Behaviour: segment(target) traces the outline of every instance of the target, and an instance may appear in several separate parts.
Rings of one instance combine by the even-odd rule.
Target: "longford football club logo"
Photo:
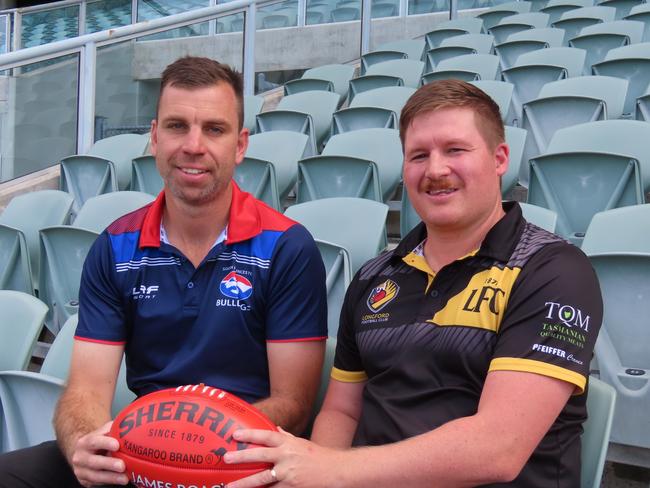
[[[220,290],[223,295],[230,298],[243,300],[248,298],[251,296],[253,289],[251,282],[243,276],[233,271],[224,277],[220,284]]]
[[[367,300],[367,305],[372,312],[377,312],[381,310],[396,297],[399,291],[399,286],[395,283],[390,278],[373,289],[370,294]]]

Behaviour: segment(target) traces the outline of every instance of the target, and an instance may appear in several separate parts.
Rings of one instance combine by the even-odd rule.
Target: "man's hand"
[[[111,484],[126,485],[130,481],[125,473],[125,465],[122,460],[110,457],[108,453],[117,451],[120,443],[115,439],[107,435],[113,421],[105,423],[102,427],[79,438],[75,444],[74,449],[69,458],[70,463],[75,475],[81,484],[86,487],[104,484]]]
[[[253,443],[267,447],[255,448],[229,452],[223,458],[229,464],[247,462],[266,462],[274,465],[272,470],[267,470],[229,484],[227,488],[253,488],[273,483],[273,487],[282,488],[294,487],[305,488],[311,488],[327,486],[337,486],[336,476],[341,467],[341,451],[323,447],[301,438],[296,437],[282,430],[275,432],[264,430],[238,430],[232,436],[239,442]]]

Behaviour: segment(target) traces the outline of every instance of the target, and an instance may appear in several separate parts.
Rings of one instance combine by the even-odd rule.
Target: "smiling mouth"
[[[446,189],[432,190],[427,190],[426,192],[428,195],[435,196],[447,195],[452,193],[456,191],[456,188],[444,188]]]
[[[180,168],[181,171],[186,174],[191,175],[196,175],[205,173],[208,171],[204,170],[191,168]]]

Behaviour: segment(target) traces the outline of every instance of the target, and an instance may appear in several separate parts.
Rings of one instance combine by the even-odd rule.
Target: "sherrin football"
[[[272,467],[265,463],[226,464],[223,459],[225,452],[246,449],[254,446],[250,444],[240,443],[232,439],[232,432],[242,428],[277,430],[274,424],[262,413],[244,400],[222,390],[200,384],[162,390],[142,396],[122,410],[113,423],[109,434],[120,442],[119,451],[110,454],[125,461],[127,475],[133,485],[145,488],[219,488],[228,483]]]

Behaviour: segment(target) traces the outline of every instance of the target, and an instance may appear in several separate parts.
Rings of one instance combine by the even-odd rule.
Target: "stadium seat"
[[[484,33],[483,24],[483,20],[473,17],[468,17],[466,18],[449,20],[436,25],[435,29],[430,31],[425,35],[426,47],[427,51],[436,47],[438,47],[443,40],[453,36],[471,33]]]
[[[98,235],[114,220],[153,201],[153,196],[139,192],[125,191],[102,195],[89,199],[80,210],[72,226],[56,226],[46,227],[40,230],[40,250],[42,257],[42,271],[39,282],[39,298],[49,306],[46,325],[55,336],[69,317],[78,312],[78,298],[82,267],[87,253]]]
[[[594,377],[589,377],[588,394],[586,406],[587,410],[587,419],[583,425],[583,433],[581,437],[581,488],[600,488],[611,430],[616,401],[616,391],[608,384]]]
[[[650,4],[644,2],[631,8],[630,13],[623,18],[626,20],[631,20],[643,22],[644,26],[644,32],[642,42],[646,42],[650,41]]]
[[[501,81],[489,80],[478,80],[469,82],[476,86],[490,96],[498,105],[503,120],[505,121],[509,112],[514,86],[510,83]]]
[[[351,103],[356,96],[360,93],[386,87],[403,87],[404,85],[402,78],[396,76],[382,75],[364,75],[350,80],[349,87],[349,103]]]
[[[360,19],[360,12],[359,8],[355,7],[339,7],[332,10],[330,14],[332,22],[344,22],[358,20]]]
[[[579,34],[581,30],[585,27],[599,23],[615,21],[616,9],[612,7],[595,6],[593,7],[583,7],[565,12],[561,15],[559,19],[552,23],[552,27],[564,29],[566,33],[566,39],[571,39]]]
[[[348,250],[353,274],[367,261],[385,249],[386,243],[386,233],[385,224],[388,210],[388,206],[382,203],[360,198],[330,198],[307,202],[290,206],[285,212],[286,216],[303,224],[312,235],[316,239],[336,244]],[[341,215],[347,217],[342,220]]]
[[[488,34],[464,34],[457,36],[451,37],[442,41],[438,47],[428,50],[426,54],[426,73],[435,68],[440,61],[457,56],[467,54],[492,54],[494,43],[494,37]]]
[[[504,80],[511,83],[515,86],[513,97],[513,107],[517,117],[521,117],[523,104],[537,97],[542,87],[546,83],[580,75],[583,71],[585,56],[585,51],[577,48],[559,47],[532,51],[519,56],[514,66],[503,71],[502,75]]]
[[[550,82],[543,86],[538,97],[524,104],[521,126],[530,133],[524,152],[524,161],[544,153],[553,134],[559,129],[578,124],[607,119],[616,119],[621,116],[627,88],[627,81],[619,78],[599,76],[585,76]],[[522,185],[527,187],[529,178],[527,165],[521,169],[519,179]],[[562,117],[558,117],[558,113],[562,113]]]
[[[502,70],[508,69],[514,65],[520,55],[540,49],[552,47],[562,47],[564,41],[565,33],[562,29],[548,28],[542,28],[538,29],[529,29],[512,34],[503,42],[495,46],[495,53],[499,55]]]
[[[3,288],[17,289],[32,294],[37,287],[40,271],[40,253],[38,233],[40,228],[53,225],[61,225],[68,221],[73,202],[71,196],[64,192],[56,190],[41,190],[21,194],[13,197],[0,216],[0,226],[2,230],[0,234],[0,253],[6,259],[7,267],[0,272],[0,283]],[[26,277],[25,257],[29,257],[29,268],[32,276]]]
[[[501,19],[516,14],[531,12],[532,3],[525,1],[515,1],[513,2],[508,2],[496,5],[477,15],[477,17],[483,20],[483,26],[485,30],[489,32],[492,27],[498,24]]]
[[[438,64],[431,72],[427,73],[422,76],[422,84],[427,84],[436,80],[452,78],[461,79],[466,81],[485,80],[496,80],[499,72],[499,56],[488,54],[468,54],[442,60]]]
[[[648,87],[648,80],[650,80],[650,43],[645,42],[612,49],[607,53],[604,60],[592,66],[593,74],[598,75],[613,76],[625,79],[629,82],[627,95],[623,112],[625,117],[630,117],[634,115],[636,100],[645,92]]]
[[[337,342],[336,336],[328,337],[326,344],[326,350],[321,374],[319,391],[318,391],[312,410],[310,425],[307,430],[310,433],[314,421],[321,409],[328,388],[331,375],[331,370],[333,365]]]
[[[591,75],[591,66],[603,60],[609,50],[627,45],[641,42],[643,36],[644,24],[638,21],[634,21],[618,20],[618,21],[599,23],[583,28],[578,35],[569,40],[569,46],[583,49],[587,52],[585,66],[584,75]]]
[[[147,193],[151,195],[156,196],[163,190],[164,183],[157,168],[155,158],[150,155],[137,157],[133,159],[132,164],[131,190],[139,192]]]
[[[397,128],[399,116],[402,108],[410,96],[415,92],[414,88],[400,86],[379,88],[360,93],[350,102],[349,106],[334,113],[332,123],[332,135],[367,128]]]
[[[298,92],[313,90],[313,82],[326,82],[331,84],[332,91],[338,93],[340,97],[340,104],[348,97],[349,83],[353,76],[355,69],[353,65],[337,64],[330,64],[309,69],[304,72],[300,79],[288,81],[285,85],[285,95],[290,95]]]
[[[650,312],[650,301],[646,300],[650,289],[647,277],[650,270],[650,205],[645,204],[596,213],[587,230],[582,249],[589,257],[599,279],[604,301],[604,311],[603,322],[595,349],[595,356],[598,362],[600,379],[615,388],[617,393],[616,409],[611,432],[611,442],[645,450],[645,456],[650,445],[650,425],[647,421],[647,413],[650,406],[650,357],[647,350],[647,345],[650,338],[647,323]]]
[[[402,59],[408,59],[408,55],[402,51],[394,50],[388,50],[374,50],[364,54],[361,56],[360,65],[360,76],[364,76],[366,73],[368,68],[372,65],[387,61]]]
[[[255,129],[256,115],[261,112],[264,102],[264,98],[260,96],[250,95],[244,95],[244,122],[243,126],[249,129],[250,133],[253,134],[255,133]],[[131,188],[137,191],[143,191],[135,188]]]
[[[511,35],[515,33],[536,28],[547,28],[550,15],[539,12],[527,12],[513,15],[503,18],[495,25],[487,30],[494,38],[497,44],[504,42]]]
[[[630,12],[632,8],[643,3],[643,0],[605,0],[597,2],[599,6],[614,7],[616,10],[615,20],[620,20],[627,16]]]
[[[383,43],[377,46],[373,51],[397,51],[402,52],[406,55],[408,59],[416,60],[420,60],[423,58],[426,42],[424,39],[405,39]]]
[[[235,180],[243,190],[249,192],[269,205],[273,208],[280,210],[284,201],[295,184],[297,175],[297,162],[310,153],[309,142],[307,135],[289,131],[273,131],[256,134],[249,138],[249,144],[244,161],[235,168]]]
[[[42,328],[47,310],[47,306],[40,300],[31,295],[22,292],[11,290],[0,290],[0,336],[2,340],[0,344],[0,370],[21,370],[27,367],[30,360],[33,347]]]
[[[522,163],[522,157],[527,136],[527,131],[521,128],[505,126],[505,140],[510,149],[508,171],[501,177],[501,190],[502,196],[506,195],[514,188],[518,181],[518,176],[520,171],[520,167]]]
[[[374,64],[369,66],[364,76],[378,75],[398,77],[402,79],[404,86],[416,88],[419,86],[420,78],[424,69],[424,62],[419,60],[405,59],[397,59]]]
[[[326,274],[327,303],[328,307],[328,336],[336,339],[338,330],[341,309],[347,288],[351,282],[352,276],[350,257],[348,250],[339,245],[324,241],[316,240],[316,242],[325,266]]]
[[[546,208],[541,207],[523,202],[519,202],[523,216],[527,221],[547,231],[555,233],[557,218],[556,213]]]
[[[644,142],[650,139],[650,126],[643,122],[627,120],[607,120],[568,127],[556,131],[550,142],[546,153],[530,160],[530,178],[527,202],[554,210],[558,215],[557,233],[577,244],[581,243],[588,225],[595,213],[629,205],[644,204],[644,192],[650,188],[649,158]]]
[[[138,134],[121,134],[97,141],[85,155],[74,155],[61,159],[61,170],[60,189],[71,194],[74,198],[73,211],[77,212],[87,199],[101,194],[121,190],[129,189],[132,170],[132,160],[136,157],[143,155],[149,142],[148,138]]]
[[[421,222],[421,218],[416,212],[411,203],[405,186],[403,187],[402,192],[400,214],[400,235],[402,239],[419,223]]]
[[[332,115],[339,105],[339,94],[325,91],[306,91],[283,97],[275,110],[261,113],[256,116],[256,133],[281,130],[298,132],[310,136],[309,145],[313,154],[317,154],[321,145],[329,133]]]
[[[549,0],[546,6],[540,9],[540,12],[546,13],[550,15],[549,20],[549,25],[553,25],[564,13],[569,11],[584,7],[590,7],[594,5],[594,0]]]
[[[637,98],[636,104],[635,117],[636,120],[650,122],[650,86],[641,96]]]

